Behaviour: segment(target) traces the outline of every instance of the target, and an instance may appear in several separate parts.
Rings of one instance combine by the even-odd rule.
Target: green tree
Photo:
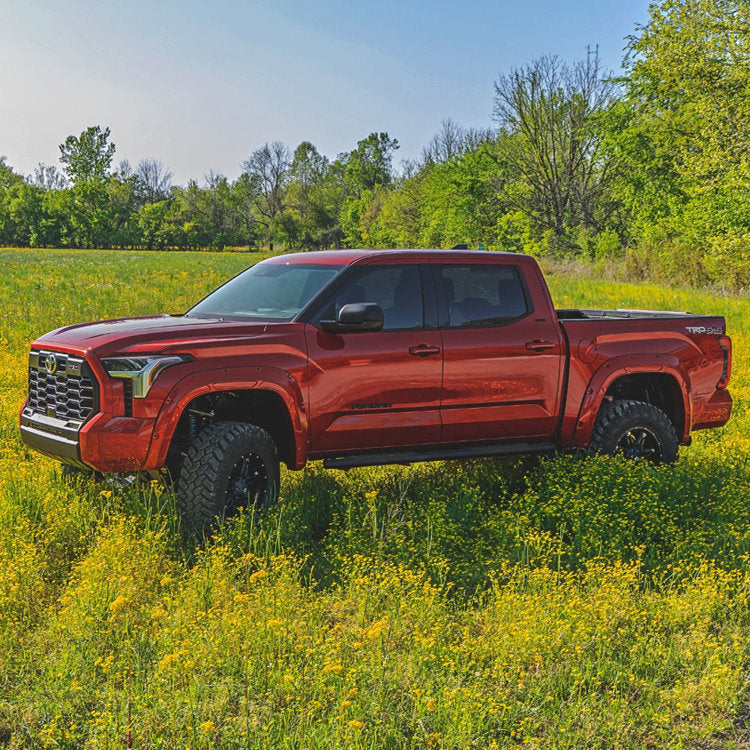
[[[722,285],[745,286],[750,283],[750,81],[750,5],[742,0],[666,0],[651,5],[649,20],[630,41],[624,79],[624,98],[608,117],[609,144],[620,165],[617,187],[627,208],[636,239],[662,254],[678,259],[673,267],[683,274],[686,263],[698,260],[704,272]]]
[[[339,158],[342,169],[344,196],[339,212],[339,219],[346,244],[350,246],[360,246],[366,243],[367,231],[362,232],[366,225],[375,220],[384,194],[382,189],[391,186],[393,182],[392,160],[394,151],[399,148],[398,140],[391,138],[386,132],[371,134],[358,142],[357,148]],[[376,201],[374,205],[370,207],[372,201]]]
[[[393,154],[399,147],[398,141],[389,137],[388,133],[370,133],[365,139],[359,141],[356,148],[345,157],[344,180],[347,188],[357,197],[365,190],[373,190],[377,185],[388,186],[393,182],[393,173],[392,162]]]
[[[178,243],[173,243],[172,231],[168,219],[171,201],[164,200],[155,202],[147,203],[138,210],[134,218],[138,228],[139,244],[151,250],[161,250]]]
[[[417,247],[451,247],[460,243],[496,245],[498,213],[504,208],[499,199],[498,185],[501,179],[494,143],[485,142],[476,147],[463,145],[449,156],[444,152],[442,158],[434,152],[414,174],[400,180],[394,188],[372,196],[374,201],[360,212],[359,222],[363,241],[374,246]]]
[[[6,192],[4,204],[4,212],[7,216],[5,229],[9,244],[20,246],[36,245],[35,229],[41,218],[41,191],[37,188],[22,180],[11,185]]]
[[[78,136],[71,135],[59,146],[61,162],[64,166],[64,170],[69,179],[75,184],[98,179],[105,179],[109,174],[113,157],[115,152],[115,144],[109,143],[110,129],[106,127],[103,131],[100,126],[90,126]]]
[[[5,191],[12,185],[23,180],[22,176],[14,171],[10,165],[7,162],[6,156],[0,156],[0,191]]]
[[[339,197],[342,185],[333,182],[330,178],[332,168],[328,159],[320,153],[314,145],[305,140],[295,149],[290,168],[290,178],[287,193],[287,201],[290,227],[286,230],[291,239],[293,230],[296,245],[308,249],[323,247],[327,244],[323,237],[331,232],[337,227],[338,219]]]
[[[70,198],[70,216],[71,238],[74,247],[84,248],[107,247],[112,244],[111,218],[109,197],[105,181],[92,180],[77,182],[69,192]]]
[[[9,245],[13,244],[13,238],[15,231],[14,223],[10,220],[8,208],[10,200],[9,191],[13,186],[23,182],[23,177],[15,172],[8,163],[5,156],[0,156],[0,244],[4,244]]]
[[[130,247],[140,245],[141,241],[138,229],[137,214],[138,209],[143,205],[143,199],[138,178],[129,169],[123,173],[112,176],[104,182],[106,198],[105,215],[99,219],[101,230],[97,237],[98,246],[115,247]]]
[[[225,176],[211,171],[206,178],[206,187],[197,194],[197,207],[207,220],[210,239],[207,246],[218,249],[241,243],[238,235],[239,219],[235,197]]]
[[[628,64],[626,102],[633,110],[635,123],[669,149],[678,172],[691,189],[699,183],[704,187],[725,189],[728,180],[746,188],[750,161],[750,18],[750,5],[740,0],[666,0],[650,7],[650,20],[630,42]]]

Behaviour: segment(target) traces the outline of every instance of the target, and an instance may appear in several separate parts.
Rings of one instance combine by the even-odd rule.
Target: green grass
[[[105,317],[181,310],[259,257],[246,254],[56,251],[0,249],[0,655],[0,747],[357,747],[732,748],[750,742],[742,717],[746,715],[750,574],[750,477],[747,403],[750,302],[689,291],[556,277],[551,283],[558,306],[645,307],[723,313],[735,343],[735,415],[727,428],[700,434],[674,467],[652,467],[608,459],[550,458],[531,465],[521,460],[451,462],[336,472],[312,465],[302,473],[284,473],[280,503],[262,517],[249,513],[227,522],[209,542],[184,541],[171,494],[153,483],[127,490],[86,479],[64,479],[55,463],[25,451],[17,435],[17,415],[25,392],[27,346],[38,334],[60,325]]]

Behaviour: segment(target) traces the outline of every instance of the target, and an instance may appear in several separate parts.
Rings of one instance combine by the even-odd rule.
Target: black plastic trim
[[[49,457],[71,465],[87,469],[91,468],[81,461],[78,434],[82,423],[64,420],[33,413],[27,413],[25,409],[21,416],[20,432],[23,441],[28,447]]]
[[[533,454],[557,451],[558,446],[554,443],[500,443],[491,445],[455,446],[402,450],[378,453],[366,453],[324,458],[323,463],[326,468],[346,469],[355,467],[391,464],[408,464],[418,462],[522,454]]]

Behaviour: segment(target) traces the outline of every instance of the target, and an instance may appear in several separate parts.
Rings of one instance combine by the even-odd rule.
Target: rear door
[[[423,445],[439,442],[441,430],[439,405],[441,392],[442,352],[440,332],[437,328],[436,308],[429,267],[403,261],[391,262],[383,261],[353,268],[329,295],[305,328],[310,363],[309,396],[311,454],[340,453]],[[385,322],[381,332],[329,333],[319,328],[318,321],[332,318],[345,303],[375,302],[383,309]]]
[[[521,267],[505,259],[497,261],[483,257],[475,261],[435,262],[434,267],[444,354],[444,369],[442,402],[443,442],[452,442],[509,439],[517,440],[550,438],[555,433],[562,364],[563,344],[557,324],[530,291],[525,281]]]

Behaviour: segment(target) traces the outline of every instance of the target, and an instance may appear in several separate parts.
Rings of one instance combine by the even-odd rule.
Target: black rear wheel
[[[184,527],[190,532],[200,532],[215,523],[216,519],[233,515],[242,507],[264,508],[277,498],[280,478],[279,461],[275,444],[266,431],[254,425],[236,422],[219,422],[206,427],[188,449],[180,474],[177,492],[177,505]]]
[[[674,426],[668,416],[656,406],[645,402],[629,400],[616,400],[603,406],[598,414],[590,444],[590,451],[614,455],[620,455],[632,460],[646,460],[656,463],[673,463],[677,457],[679,442]]]

